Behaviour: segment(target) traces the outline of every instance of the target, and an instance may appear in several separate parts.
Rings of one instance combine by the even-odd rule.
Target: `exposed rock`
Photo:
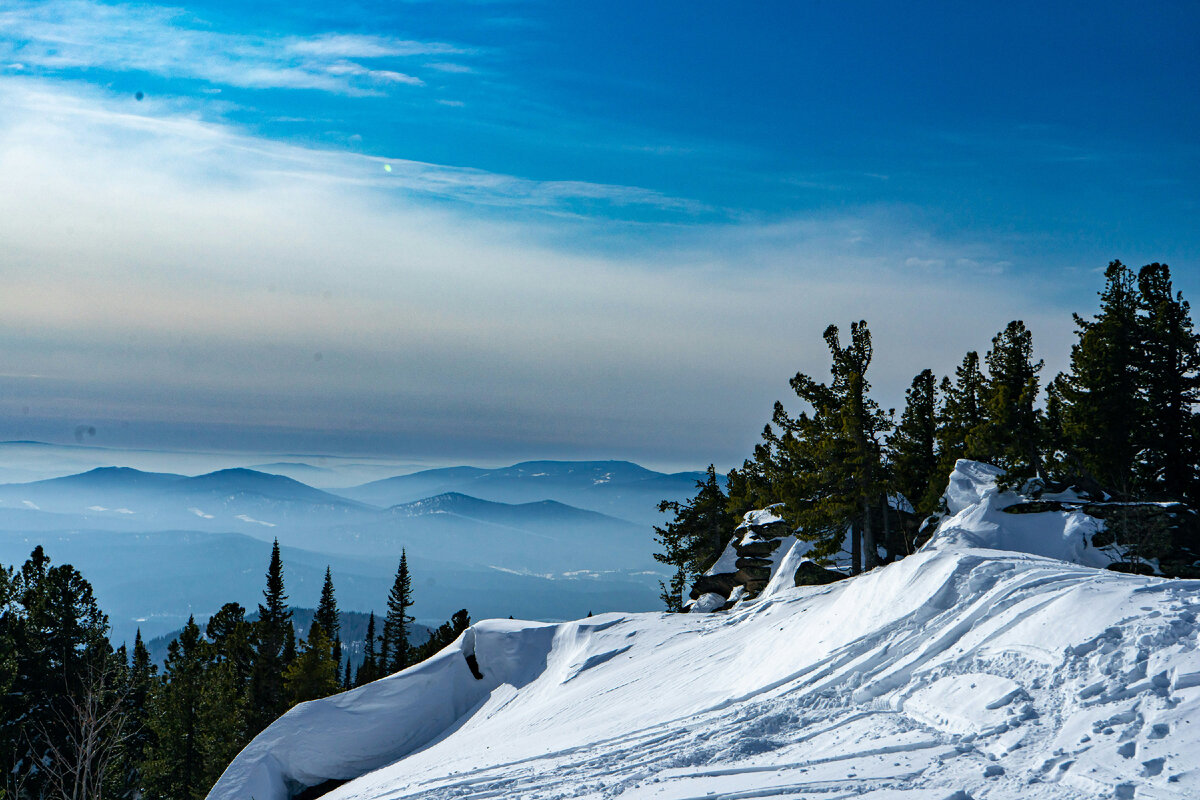
[[[735,572],[701,576],[696,580],[691,589],[689,595],[692,599],[696,599],[705,594],[718,594],[723,599],[728,597],[732,592],[735,586],[739,585],[739,575]]]
[[[784,539],[793,533],[790,525],[774,512],[779,506],[748,512],[734,532],[733,538],[713,569],[733,570],[702,576],[696,580],[689,593],[690,597],[698,602],[692,604],[692,611],[721,610],[740,600],[756,597],[769,584],[776,561],[773,557],[777,554]],[[726,601],[718,608],[708,608],[713,604],[711,600],[701,604],[698,599],[710,594],[719,596]]]
[[[752,574],[758,571],[765,571],[766,576],[769,576],[773,565],[772,561],[768,559],[754,558],[738,558],[735,564],[738,570],[748,572]]]
[[[734,547],[739,557],[752,557],[763,558],[768,556],[778,549],[780,542],[777,538],[772,540],[753,540],[749,542],[735,542]]]
[[[795,586],[812,585],[822,585],[845,579],[849,577],[843,573],[822,567],[811,561],[806,560],[801,563],[794,576]]]

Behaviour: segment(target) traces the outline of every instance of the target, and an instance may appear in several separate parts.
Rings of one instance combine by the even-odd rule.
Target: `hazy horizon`
[[[503,463],[529,458],[620,458],[697,468],[741,463],[795,371],[827,375],[823,327],[866,318],[876,338],[871,380],[884,407],[900,405],[910,378],[926,366],[943,375],[1015,317],[1029,324],[1048,379],[1067,362],[1074,312],[1091,313],[1108,260],[1169,262],[1186,296],[1200,291],[1200,149],[1196,143],[1197,6],[1095,3],[1086,11],[1035,4],[716,4],[700,15],[690,3],[359,3],[332,11],[319,1],[242,5],[213,0],[175,4],[45,0],[8,3],[0,13],[0,261],[5,289],[0,298],[0,437],[138,447],[367,453],[403,459]]]

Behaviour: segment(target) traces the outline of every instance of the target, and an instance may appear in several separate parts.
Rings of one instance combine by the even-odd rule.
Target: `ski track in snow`
[[[397,800],[401,798],[653,798],[657,800],[780,798],[899,800],[1092,800],[1096,798],[1175,800],[1200,797],[1200,655],[1197,646],[1200,582],[1123,575],[1044,557],[1002,550],[932,547],[892,565],[828,586],[786,589],[716,615],[612,614],[556,625],[499,620],[482,622],[432,660],[351,692],[297,707],[265,731],[238,757],[209,796],[211,800],[283,800],[300,788],[329,779],[353,779],[325,795],[330,800]],[[472,646],[486,679],[474,681],[462,655]],[[1062,528],[1064,515],[1047,514],[1045,520]]]
[[[609,615],[551,627],[553,638],[537,675],[494,675],[485,697],[439,739],[328,794],[330,800],[517,797],[527,798],[608,797],[653,798],[852,797],[947,800],[961,790],[969,798],[1200,797],[1196,760],[1200,738],[1200,654],[1195,653],[1200,583],[1116,575],[1045,559],[988,551],[922,554],[857,579],[746,604],[729,615]],[[492,654],[533,651],[526,629],[508,621],[476,625],[480,666],[485,673],[504,670]],[[847,617],[844,602],[867,595],[881,601],[860,611],[892,615],[873,624]],[[319,714],[299,731],[282,726],[277,735],[321,737]],[[362,742],[345,741],[340,721],[326,731],[334,745],[354,751]],[[440,656],[447,668],[467,670],[454,646]]]

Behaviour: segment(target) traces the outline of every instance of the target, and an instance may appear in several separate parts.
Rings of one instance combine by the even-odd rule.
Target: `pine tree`
[[[957,460],[968,457],[967,442],[972,433],[982,427],[986,420],[986,413],[984,407],[985,379],[980,369],[980,359],[977,352],[969,350],[960,366],[956,368],[954,381],[944,378],[939,389],[944,402],[937,417],[936,443],[938,455],[937,476],[922,504],[933,509],[938,503],[945,481],[952,471]]]
[[[866,372],[872,360],[873,348],[870,333],[864,320],[851,325],[851,341],[844,347],[840,346],[837,327],[832,325],[825,330],[825,338],[833,357],[833,390],[840,400],[842,435],[848,442],[848,459],[843,463],[848,483],[854,487],[854,501],[861,514],[863,567],[870,569],[878,564],[878,556],[872,510],[885,492],[879,438],[891,425],[891,412],[885,413],[869,396],[870,385],[866,378]],[[856,559],[853,568],[857,573],[859,567]]]
[[[331,642],[331,654],[337,666],[336,670],[340,681],[340,673],[342,657],[342,649],[339,613],[336,602],[330,568],[327,566],[320,599],[314,617],[314,624],[319,623]]]
[[[936,451],[937,416],[935,378],[931,370],[927,369],[915,376],[906,394],[906,404],[898,425],[888,441],[891,461],[891,469],[897,490],[914,506],[920,517],[934,510],[930,498],[935,486],[940,487],[945,477],[938,474],[938,459]]]
[[[157,666],[152,662],[149,652],[144,643],[139,628],[136,633],[132,656],[126,679],[126,687],[122,700],[126,722],[127,737],[124,744],[119,765],[116,792],[118,797],[133,800],[139,797],[144,783],[144,762],[154,741],[150,723],[151,699],[158,685]]]
[[[338,678],[338,663],[333,660],[329,639],[320,623],[314,620],[309,634],[296,658],[285,670],[285,688],[290,704],[295,704],[325,697],[337,693],[340,689],[340,682]]]
[[[230,728],[238,729],[242,723],[237,717],[240,707],[230,665],[214,660],[213,646],[204,640],[194,618],[190,618],[180,636],[169,645],[162,681],[152,696],[151,728],[154,737],[145,766],[147,800],[198,800],[204,796],[239,748],[229,735]]]
[[[412,603],[411,582],[405,552],[402,548],[402,555],[394,583],[389,595],[384,625],[380,662],[384,674],[390,674],[402,670],[410,664],[410,656],[408,638],[408,626],[414,619],[406,613]]]
[[[431,632],[428,641],[414,649],[413,663],[419,663],[435,655],[456,640],[471,624],[470,616],[466,609],[462,609],[452,615],[450,620]]]
[[[669,611],[680,611],[682,607],[682,592],[688,582],[703,573],[719,556],[731,537],[734,526],[726,508],[729,501],[716,475],[714,466],[710,464],[704,479],[696,481],[697,494],[684,504],[674,500],[659,502],[658,511],[674,513],[674,519],[663,527],[655,526],[656,540],[663,550],[653,554],[655,560],[676,568],[669,586],[660,581],[660,596]]]
[[[1040,361],[1033,362],[1032,335],[1021,320],[1013,320],[992,341],[992,347],[985,357],[989,374],[985,385],[984,406],[986,421],[967,436],[967,457],[994,464],[1007,470],[1006,484],[1017,487],[1026,479],[1041,474],[1041,417],[1035,405],[1039,389],[1038,373],[1044,364]]]
[[[283,684],[283,672],[289,660],[288,646],[294,654],[294,632],[291,615],[284,590],[283,572],[279,544],[275,539],[267,573],[267,586],[263,593],[265,603],[258,605],[259,618],[255,623],[255,657],[250,679],[247,711],[250,736],[257,734],[287,709],[287,700]]]
[[[356,686],[361,686],[371,682],[380,677],[376,651],[376,621],[373,611],[369,614],[364,645],[364,658],[356,674]]]
[[[1060,437],[1066,471],[1087,475],[1109,491],[1126,498],[1137,493],[1136,470],[1139,446],[1137,440],[1146,420],[1146,410],[1139,379],[1139,356],[1141,352],[1141,325],[1138,318],[1139,294],[1134,274],[1119,261],[1112,261],[1106,270],[1099,312],[1091,322],[1075,314],[1077,341],[1072,347],[1070,371],[1052,384],[1053,418],[1047,422],[1050,437]]]
[[[1146,393],[1147,419],[1140,431],[1142,483],[1152,495],[1161,498],[1199,500],[1196,478],[1198,447],[1196,416],[1192,408],[1200,401],[1200,347],[1190,316],[1190,305],[1173,288],[1169,268],[1164,264],[1154,263],[1142,267],[1138,274],[1142,320],[1142,355],[1139,366],[1139,379]]]
[[[866,375],[873,353],[870,333],[864,320],[852,324],[849,344],[842,346],[837,327],[830,325],[823,336],[830,351],[832,383],[825,385],[800,372],[789,381],[796,396],[809,407],[793,418],[777,401],[771,424],[764,429],[762,442],[755,449],[754,459],[730,474],[730,505],[784,503],[786,516],[799,526],[797,535],[814,544],[809,554],[815,559],[826,559],[840,551],[850,529],[851,569],[856,573],[877,563],[874,517],[885,500],[886,484],[879,438],[890,428],[891,412],[884,412],[870,397]]]
[[[10,606],[5,614],[15,645],[11,691],[0,702],[0,740],[11,748],[0,756],[8,760],[3,766],[12,780],[23,782],[33,797],[53,790],[53,775],[71,767],[61,761],[72,754],[71,732],[81,709],[97,701],[107,706],[111,693],[114,655],[108,640],[108,621],[95,600],[90,583],[70,565],[52,566],[42,547],[38,545],[18,573],[12,575],[9,588]],[[107,696],[98,698],[98,688]]]

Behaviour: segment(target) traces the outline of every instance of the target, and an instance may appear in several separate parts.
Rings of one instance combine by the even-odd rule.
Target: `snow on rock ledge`
[[[970,548],[1011,551],[1032,554],[1097,568],[1105,568],[1119,559],[1118,552],[1097,548],[1092,543],[1092,536],[1103,529],[1103,522],[1077,508],[1024,514],[1007,514],[1002,510],[1025,499],[1015,492],[1000,492],[995,484],[1004,470],[993,466],[964,459],[957,461],[944,497],[950,516],[942,519],[932,537],[921,550],[956,550]]]

